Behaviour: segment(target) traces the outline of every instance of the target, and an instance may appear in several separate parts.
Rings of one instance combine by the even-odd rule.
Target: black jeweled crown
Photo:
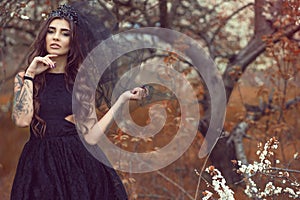
[[[78,15],[74,8],[69,5],[64,4],[64,5],[59,6],[56,10],[51,11],[51,14],[50,12],[49,17],[54,17],[58,16],[59,17],[68,19],[72,21],[76,24],[78,23]]]

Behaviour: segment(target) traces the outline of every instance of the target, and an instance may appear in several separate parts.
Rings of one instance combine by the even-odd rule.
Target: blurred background
[[[202,171],[209,166],[213,166],[221,172],[230,188],[234,191],[235,199],[257,199],[268,189],[267,185],[271,182],[273,186],[293,189],[294,193],[285,188],[277,194],[270,192],[265,197],[273,199],[299,198],[299,172],[300,114],[299,109],[300,93],[299,89],[300,51],[300,2],[296,0],[139,0],[97,0],[88,2],[92,5],[110,11],[116,24],[114,28],[115,33],[135,28],[146,27],[160,27],[175,30],[185,34],[197,41],[216,64],[224,82],[227,100],[227,108],[223,132],[212,152],[206,158],[198,159],[198,152],[209,125],[210,113],[210,97],[204,82],[191,64],[178,56],[169,52],[148,49],[128,55],[117,62],[118,72],[128,70],[128,66],[156,59],[182,73],[190,82],[198,98],[201,115],[197,136],[191,146],[177,161],[158,171],[142,174],[119,172],[129,195],[130,199],[200,199],[207,195],[207,190],[213,193],[211,199],[221,197],[212,187],[212,174]],[[13,79],[17,72],[26,68],[28,50],[37,33],[40,24],[50,11],[65,3],[69,3],[73,1],[40,0],[36,1],[2,0],[0,4],[0,149],[0,199],[8,199],[19,156],[24,145],[28,139],[29,129],[15,127],[11,120],[11,115],[13,92]],[[170,90],[156,85],[152,100],[132,104],[132,117],[137,124],[146,125],[149,121],[148,110],[151,105],[158,103],[164,106],[167,112],[167,122],[159,134],[146,140],[139,140],[127,135],[114,126],[109,133],[110,139],[122,148],[132,151],[147,152],[161,147],[170,142],[178,130],[180,113],[178,102]],[[241,164],[248,166],[260,161],[257,153],[270,138],[275,138],[279,142],[278,149],[268,158],[272,164],[267,170],[247,175],[237,171],[238,167],[234,161],[239,160]],[[100,116],[108,109],[102,102],[98,102]],[[253,187],[250,178],[255,182],[255,186],[258,190],[246,190]],[[173,46],[177,41],[165,41]],[[136,63],[131,62],[136,55]]]

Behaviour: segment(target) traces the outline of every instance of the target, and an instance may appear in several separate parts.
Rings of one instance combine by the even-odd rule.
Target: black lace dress
[[[39,96],[41,105],[40,110],[40,115],[46,122],[47,126],[45,135],[42,139],[35,136],[31,131],[29,140],[25,145],[19,160],[11,193],[11,200],[51,200],[71,200],[75,199],[86,200],[90,199],[105,200],[122,200],[127,199],[126,192],[118,175],[113,169],[103,164],[93,157],[85,147],[78,135],[74,124],[64,119],[72,113],[72,94],[65,88],[64,74],[58,74],[48,73],[46,76],[46,84]]]

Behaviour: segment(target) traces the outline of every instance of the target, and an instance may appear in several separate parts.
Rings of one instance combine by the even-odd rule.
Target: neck
[[[65,67],[67,63],[67,55],[65,56],[58,56],[52,59],[53,61],[54,63],[55,61],[55,68],[50,69],[49,72],[54,73],[65,73]]]

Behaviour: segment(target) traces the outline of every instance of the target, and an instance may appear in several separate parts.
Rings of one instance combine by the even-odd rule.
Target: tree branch
[[[243,49],[236,55],[234,60],[233,60],[228,64],[224,74],[223,75],[224,85],[225,87],[227,100],[229,100],[229,98],[236,82],[239,80],[239,77],[233,77],[231,74],[232,71],[235,71],[234,67],[239,66],[241,70],[241,72],[244,72],[249,65],[262,53],[264,52],[266,48],[266,44],[262,40],[260,37],[253,37],[253,38],[244,49]],[[289,37],[295,33],[300,30],[300,26],[294,26],[290,25],[292,26],[287,26],[283,34],[280,34],[280,36],[285,36]],[[278,42],[280,38],[274,38],[274,43]]]
[[[246,165],[248,164],[247,157],[244,150],[243,139],[246,135],[246,133],[249,128],[249,122],[251,121],[258,120],[263,116],[267,115],[268,114],[264,111],[268,108],[272,109],[273,110],[278,110],[282,109],[280,107],[268,104],[272,102],[270,100],[269,103],[265,103],[261,105],[257,106],[249,105],[245,105],[247,111],[247,115],[245,120],[237,124],[231,133],[228,140],[227,139],[227,143],[233,142],[235,146],[237,159],[241,161],[243,165],[244,164]],[[295,98],[288,101],[285,105],[285,109],[289,109],[293,107],[291,106],[294,105],[300,102],[300,97],[295,97]]]
[[[191,200],[194,200],[194,198],[182,187],[174,181],[161,172],[160,171],[156,171],[157,175],[158,174],[163,178],[172,184],[176,187]]]
[[[159,8],[160,14],[159,12],[160,18],[160,26],[163,28],[168,28],[169,25],[168,20],[167,4],[167,0],[159,0]]]

